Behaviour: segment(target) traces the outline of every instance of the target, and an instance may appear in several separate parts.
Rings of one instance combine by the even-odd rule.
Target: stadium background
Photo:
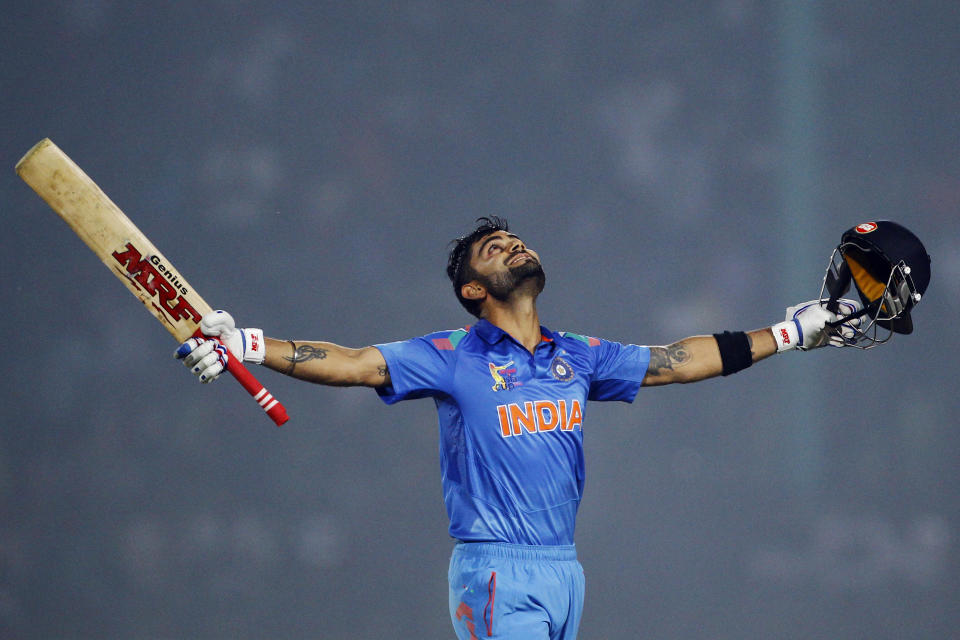
[[[277,431],[231,380],[202,388],[169,357],[175,345],[12,170],[33,143],[48,135],[93,176],[212,304],[275,336],[324,339],[356,347],[469,323],[444,278],[446,243],[483,214],[502,214],[543,257],[549,281],[540,308],[547,326],[629,342],[663,344],[695,333],[754,328],[779,321],[786,306],[816,296],[829,253],[843,230],[867,219],[895,219],[918,233],[933,258],[931,288],[915,316],[917,332],[873,351],[832,350],[781,356],[736,376],[691,386],[641,391],[635,405],[593,405],[587,410],[587,492],[579,520],[578,546],[589,584],[581,638],[947,638],[960,626],[957,342],[960,203],[960,8],[953,2],[763,2],[748,0],[621,2],[169,2],[9,2],[0,29],[0,196],[3,210],[3,427],[0,431],[0,635],[7,637],[450,637],[445,580],[450,545],[439,487],[434,409],[428,400],[387,409],[369,389],[321,389],[262,372],[262,379],[287,405],[293,420]]]

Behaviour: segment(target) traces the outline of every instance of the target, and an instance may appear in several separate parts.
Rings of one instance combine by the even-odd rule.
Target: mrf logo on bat
[[[118,264],[113,266],[120,273],[130,280],[138,290],[144,291],[156,300],[153,305],[173,322],[185,319],[197,322],[201,321],[201,316],[184,297],[189,294],[189,290],[180,280],[178,274],[165,266],[161,257],[154,254],[143,259],[142,252],[135,247],[132,242],[127,242],[125,248],[115,251],[111,254]]]

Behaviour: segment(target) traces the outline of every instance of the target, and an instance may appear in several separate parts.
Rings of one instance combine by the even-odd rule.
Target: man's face
[[[491,296],[500,301],[504,301],[517,291],[526,290],[533,295],[540,294],[545,284],[545,275],[537,253],[527,248],[518,236],[505,231],[497,231],[476,242],[472,248],[471,265],[478,275],[476,280],[483,285]]]

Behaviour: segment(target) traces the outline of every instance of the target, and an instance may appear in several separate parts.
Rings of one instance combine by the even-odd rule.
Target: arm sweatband
[[[722,365],[722,375],[726,376],[737,372],[749,367],[753,364],[753,358],[748,337],[745,332],[740,331],[736,332],[723,331],[725,332],[713,335],[718,344]]]

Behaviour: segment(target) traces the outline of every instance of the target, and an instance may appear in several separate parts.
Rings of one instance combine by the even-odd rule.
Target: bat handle
[[[287,422],[289,418],[285,408],[254,376],[237,357],[228,357],[227,362],[227,369],[247,392],[254,398],[278,427]]]
[[[243,364],[241,360],[231,353],[227,360],[227,371],[232,374],[239,383],[257,402],[278,427],[287,422],[289,417],[285,408],[254,376]],[[206,338],[199,329],[193,334],[197,337]]]

